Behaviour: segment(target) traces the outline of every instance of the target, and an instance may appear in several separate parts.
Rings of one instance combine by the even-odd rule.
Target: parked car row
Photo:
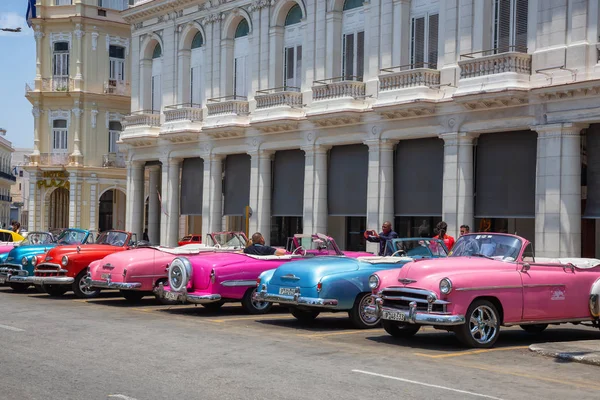
[[[427,325],[454,333],[463,344],[469,347],[492,347],[498,338],[501,326],[520,325],[526,332],[539,333],[550,324],[573,323],[600,327],[600,260],[580,258],[535,258],[532,244],[519,236],[495,233],[477,233],[461,236],[450,253],[440,239],[420,238],[395,239],[387,242],[386,257],[379,257],[363,252],[342,252],[331,237],[322,234],[296,235],[289,239],[285,256],[261,256],[245,254],[241,251],[247,244],[247,237],[241,232],[218,232],[208,234],[204,244],[190,244],[175,248],[153,246],[139,247],[134,234],[121,231],[104,231],[93,244],[88,231],[65,230],[56,240],[44,232],[33,232],[22,245],[13,249],[0,267],[0,283],[7,282],[14,290],[23,290],[32,284],[52,296],[59,296],[71,290],[80,298],[94,297],[103,289],[117,289],[127,300],[136,301],[149,294],[168,304],[193,303],[217,312],[226,302],[240,302],[249,314],[267,313],[275,303],[287,307],[293,316],[304,323],[312,321],[322,312],[346,312],[356,328],[372,328],[381,324],[387,333],[397,338],[408,338]]]

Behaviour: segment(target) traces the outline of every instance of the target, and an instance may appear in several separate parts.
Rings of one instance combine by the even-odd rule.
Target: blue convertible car
[[[442,240],[435,239],[415,238],[395,239],[386,244],[392,248],[385,252],[393,255],[386,257],[360,257],[356,259],[345,257],[318,257],[285,264],[276,269],[265,271],[260,275],[255,300],[290,306],[290,311],[298,320],[307,322],[313,320],[323,311],[337,312],[346,311],[356,328],[371,328],[378,325],[379,318],[366,314],[364,310],[371,302],[371,289],[368,282],[370,274],[380,270],[398,268],[410,261],[426,258],[446,257],[448,252]]]
[[[78,229],[65,229],[57,238],[48,232],[31,232],[27,235],[26,239],[8,253],[4,259],[0,259],[0,284],[8,283],[14,291],[25,291],[31,284],[20,281],[25,277],[32,274],[36,264],[37,255],[45,253],[55,246],[91,243],[93,242],[93,234],[86,230]]]

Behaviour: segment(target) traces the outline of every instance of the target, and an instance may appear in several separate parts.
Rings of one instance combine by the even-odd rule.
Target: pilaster
[[[261,232],[265,238],[266,243],[269,244],[270,240],[271,214],[271,198],[272,194],[271,185],[272,178],[271,171],[271,162],[274,153],[267,151],[257,151],[253,152],[248,152],[251,156],[250,195],[250,206],[253,211],[250,221],[249,233]]]
[[[327,232],[328,211],[327,204],[327,157],[330,146],[312,145],[301,148],[305,153],[306,160],[305,161],[304,196],[303,229],[304,233],[314,233],[318,232],[323,233]]]
[[[160,243],[160,233],[161,211],[161,207],[159,201],[159,193],[161,189],[161,184],[160,180],[161,174],[161,167],[158,165],[152,165],[148,167],[149,171],[149,175],[148,196],[149,200],[148,209],[148,234],[150,243],[155,244]]]
[[[139,161],[127,161],[127,177],[129,190],[127,202],[127,208],[126,212],[127,218],[127,225],[126,230],[136,234],[141,238],[143,233],[144,201],[144,163]]]
[[[166,196],[166,209],[167,213],[166,224],[166,238],[161,238],[161,244],[172,247],[177,246],[179,230],[180,204],[179,205],[180,191],[180,168],[182,163],[182,159],[176,158],[169,158],[168,161],[163,159],[163,171],[168,162],[168,179],[161,182],[165,183],[162,186],[163,191],[167,196],[163,195],[163,205],[165,205],[164,200]],[[168,192],[165,193],[165,187]]]
[[[99,181],[96,174],[91,174],[91,177],[87,179],[87,182],[90,186],[89,207],[90,211],[89,222],[89,230],[93,231],[97,231],[97,218],[99,202],[98,189],[98,185]]]
[[[223,199],[222,186],[222,170],[223,156],[211,154],[200,155],[204,161],[203,193],[202,232],[205,235],[212,232],[217,232],[222,230],[222,203]]]

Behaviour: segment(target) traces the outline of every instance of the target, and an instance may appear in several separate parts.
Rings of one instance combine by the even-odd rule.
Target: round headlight
[[[380,281],[379,277],[375,274],[374,274],[369,277],[369,287],[373,290],[378,288],[380,283]]]
[[[31,263],[34,267],[37,263],[37,258],[36,256],[32,256],[31,259]]]
[[[21,261],[22,265],[25,266],[27,265],[28,261],[27,257],[24,256]]]
[[[168,273],[169,285],[174,291],[180,291],[184,289],[189,281],[191,273],[191,267],[189,263],[186,259],[176,258],[170,264]]]
[[[63,255],[61,262],[62,266],[66,267],[68,265],[68,261],[69,261],[68,257],[65,255],[64,257]]]
[[[443,278],[440,282],[439,286],[440,290],[441,293],[446,295],[450,293],[452,289],[452,282],[447,278]]]

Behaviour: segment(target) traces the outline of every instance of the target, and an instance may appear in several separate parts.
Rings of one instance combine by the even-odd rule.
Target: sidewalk
[[[547,343],[533,344],[529,346],[530,350],[545,356],[552,357],[571,362],[576,362],[600,366],[600,340],[582,340],[584,341],[561,342]]]

